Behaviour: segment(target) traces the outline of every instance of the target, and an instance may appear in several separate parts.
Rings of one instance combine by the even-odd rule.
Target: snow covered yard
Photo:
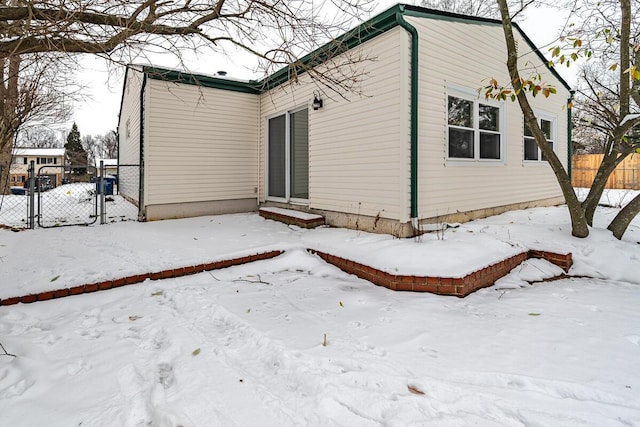
[[[413,425],[591,425],[595,426],[638,425],[640,421],[640,315],[637,309],[640,292],[638,285],[595,280],[569,279],[511,291],[481,290],[464,299],[390,291],[349,276],[302,251],[293,251],[275,259],[213,272],[29,305],[3,307],[0,311],[0,333],[7,349],[18,357],[0,357],[0,425],[154,426]]]
[[[174,279],[154,281],[112,290],[26,305],[0,307],[0,342],[12,356],[0,356],[0,425],[51,426],[139,426],[426,425],[467,426],[576,425],[605,426],[640,425],[640,219],[636,219],[621,242],[604,230],[595,228],[588,239],[571,239],[565,207],[516,211],[447,229],[442,241],[435,234],[407,240],[350,230],[330,229],[302,230],[246,214],[149,223],[124,223],[15,233],[0,229],[0,297],[91,282],[111,274],[122,275],[275,249],[287,251],[275,259]],[[573,252],[575,263],[569,274],[590,276],[529,285],[554,269],[542,260],[530,260],[492,286],[462,299],[425,294],[394,292],[344,273],[303,250],[309,246],[358,260],[388,271],[453,274],[473,264],[489,263],[498,255],[527,248]],[[598,227],[617,210],[603,207],[598,213]]]
[[[34,211],[40,214],[39,224],[46,227],[75,224],[93,224],[96,220],[96,209],[97,203],[95,191],[96,183],[72,183],[62,185],[47,191],[42,192],[35,200]],[[29,195],[0,195],[0,224],[15,227],[28,227]],[[107,195],[105,205],[107,222],[128,221],[137,220],[138,209],[120,195]]]

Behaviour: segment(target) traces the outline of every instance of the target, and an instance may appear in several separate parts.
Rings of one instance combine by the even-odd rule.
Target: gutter
[[[418,212],[418,83],[418,47],[419,37],[416,28],[407,22],[404,18],[405,6],[399,4],[399,11],[395,14],[396,23],[401,27],[411,34],[411,67],[410,88],[411,92],[410,97],[410,143],[411,147],[410,162],[410,212],[411,222],[414,229],[419,229]]]
[[[567,119],[568,121],[567,126],[568,148],[567,170],[568,176],[570,181],[572,181],[572,158],[573,154],[572,133],[572,103],[574,99],[575,90],[570,90],[570,95],[568,99],[567,106]]]
[[[139,154],[139,201],[138,199],[139,209],[138,216],[140,221],[144,221],[145,217],[144,198],[144,96],[147,80],[147,73],[143,70],[142,74],[143,78],[140,91],[140,106],[139,129],[139,145],[140,149]]]

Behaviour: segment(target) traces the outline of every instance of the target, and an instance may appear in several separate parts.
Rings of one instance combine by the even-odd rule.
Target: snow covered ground
[[[94,224],[97,220],[96,215],[99,201],[95,196],[96,183],[73,183],[59,186],[53,189],[41,193],[35,199],[35,213],[40,215],[38,224],[45,227],[51,227],[63,225],[86,224]],[[27,227],[29,211],[29,197],[25,195],[0,195],[0,224],[16,227]],[[113,222],[137,219],[138,212],[137,208],[122,197],[117,195],[106,195],[105,205],[107,222]]]
[[[43,229],[16,233],[0,229],[0,298],[145,272],[239,256],[274,249],[284,249],[286,253],[274,259],[221,270],[33,304],[0,307],[0,343],[16,357],[0,355],[0,426],[269,426],[298,425],[573,426],[640,426],[640,217],[635,220],[621,242],[605,230],[594,227],[588,239],[572,239],[565,207],[520,210],[447,229],[441,241],[435,234],[407,240],[349,230],[331,229],[301,230],[248,214],[145,223],[126,222],[102,226]],[[309,246],[399,273],[462,275],[469,265],[488,264],[511,250],[538,249],[573,252],[575,264],[569,274],[588,276],[530,285],[553,268],[542,260],[530,260],[496,283],[463,299],[390,291],[344,273],[303,250]],[[595,227],[603,227],[617,209],[600,208]]]

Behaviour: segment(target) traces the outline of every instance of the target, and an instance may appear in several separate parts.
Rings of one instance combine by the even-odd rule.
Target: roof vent
[[[217,74],[219,76],[226,76],[227,74],[227,72],[225,71],[217,71],[216,75]]]

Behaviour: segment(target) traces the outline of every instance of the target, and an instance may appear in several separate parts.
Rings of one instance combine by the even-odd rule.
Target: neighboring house
[[[372,59],[351,66],[366,75],[360,86],[362,96],[350,95],[348,100],[318,92],[318,87],[305,72],[299,76],[299,84],[290,84],[287,68],[259,81],[246,82],[143,66],[127,67],[119,123],[119,163],[141,163],[140,182],[132,183],[129,198],[138,202],[147,220],[256,210],[261,205],[284,207],[323,214],[328,224],[410,236],[420,224],[464,221],[513,209],[563,203],[562,195],[552,172],[525,127],[518,103],[487,101],[477,91],[492,78],[508,83],[504,37],[500,21],[459,15],[406,5],[396,5],[337,39],[356,53]],[[548,98],[540,96],[530,99],[550,143],[565,166],[568,158],[569,107],[570,90],[516,24],[521,67],[541,73],[544,82],[554,85],[558,93]],[[321,56],[321,49],[306,56],[305,61]],[[312,105],[315,99],[322,99],[322,107]]]
[[[28,171],[31,161],[34,161],[35,170],[35,174],[48,177],[54,186],[61,185],[64,172],[64,168],[65,148],[14,148],[12,154],[12,163],[10,169],[10,186],[23,186],[28,179]]]
[[[99,176],[100,167],[100,163],[102,160],[106,175],[117,175],[118,171],[118,159],[108,159],[106,158],[102,159],[100,158],[95,160],[95,166]]]

